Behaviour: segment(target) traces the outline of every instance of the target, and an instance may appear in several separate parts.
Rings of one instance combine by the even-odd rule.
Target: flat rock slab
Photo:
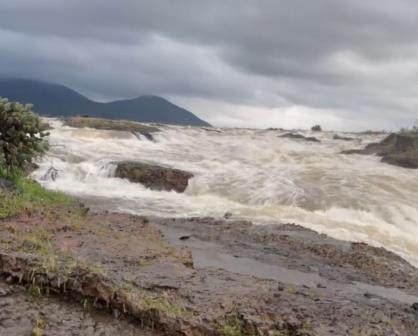
[[[171,219],[140,217],[123,214],[100,213],[87,215],[76,223],[61,223],[32,213],[30,217],[18,218],[1,223],[0,265],[3,278],[13,282],[27,283],[31,291],[43,293],[43,288],[49,288],[58,297],[71,297],[80,302],[93,302],[96,307],[133,320],[140,326],[149,326],[166,335],[315,335],[319,336],[360,335],[413,335],[418,329],[418,314],[414,303],[417,296],[418,271],[402,259],[390,252],[365,245],[339,241],[295,225],[256,226],[249,222],[208,218]],[[76,325],[85,326],[75,314],[73,321]]]
[[[184,192],[188,185],[188,180],[194,176],[191,173],[177,169],[170,168],[157,165],[140,162],[126,161],[117,163],[115,174],[115,177],[123,178],[135,183],[139,183],[152,190],[165,191],[171,191],[173,190],[179,193]]]

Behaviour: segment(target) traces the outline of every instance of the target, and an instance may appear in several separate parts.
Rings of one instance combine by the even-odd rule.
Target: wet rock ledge
[[[81,218],[66,210],[66,218],[40,213],[23,214],[3,221],[0,226],[0,306],[7,308],[0,309],[0,335],[21,335],[18,316],[27,316],[28,301],[33,300],[31,320],[33,325],[37,326],[37,316],[41,316],[42,322],[38,325],[52,335],[59,335],[59,328],[47,302],[72,313],[68,315],[77,331],[80,327],[80,308],[89,314],[85,323],[94,325],[93,331],[81,334],[98,336],[106,325],[112,331],[129,335],[143,335],[149,332],[167,335],[309,335],[328,336],[351,335],[414,335],[418,329],[418,313],[416,306],[418,291],[418,271],[401,258],[383,249],[362,244],[339,241],[292,224],[258,226],[246,221],[222,220],[211,218],[168,219],[135,216],[104,212],[87,214]],[[16,292],[22,285],[27,292]]]

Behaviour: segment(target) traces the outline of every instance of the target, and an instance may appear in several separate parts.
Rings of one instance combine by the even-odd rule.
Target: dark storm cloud
[[[208,119],[240,124],[240,115],[247,126],[265,126],[270,119],[279,122],[281,114],[292,118],[291,112],[298,106],[303,113],[294,113],[295,118],[315,117],[332,127],[397,127],[418,118],[416,93],[418,88],[418,3],[414,0],[338,0],[259,0],[214,0],[210,1],[180,0],[173,1],[113,0],[66,1],[62,0],[0,0],[0,75],[32,77],[64,83],[94,97],[108,99],[151,93],[167,96],[194,108]],[[262,122],[254,115],[252,120],[244,113],[253,113],[255,109],[267,118]]]

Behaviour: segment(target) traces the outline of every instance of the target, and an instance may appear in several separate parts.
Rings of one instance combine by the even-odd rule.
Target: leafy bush
[[[44,128],[40,118],[36,114],[32,112],[32,105],[23,105],[17,102],[10,102],[6,99],[0,98],[0,166],[2,165],[7,172],[12,172],[16,170],[24,170],[31,164],[34,158],[44,153],[47,148],[47,143],[43,138],[49,134],[44,132]]]
[[[310,129],[313,131],[322,131],[322,129],[320,125],[315,125]]]

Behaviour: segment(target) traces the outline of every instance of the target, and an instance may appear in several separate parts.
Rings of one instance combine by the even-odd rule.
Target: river
[[[353,141],[333,140],[333,132],[300,132],[317,137],[322,142],[316,143],[278,137],[285,131],[244,129],[210,129],[174,126],[159,126],[162,131],[154,134],[155,142],[130,133],[87,129],[76,129],[65,126],[58,120],[48,120],[53,127],[49,139],[51,147],[46,157],[39,162],[40,168],[33,173],[33,177],[48,189],[63,191],[105,209],[143,215],[151,215],[173,217],[208,216],[222,217],[228,211],[236,218],[250,219],[256,224],[275,223],[295,223],[342,240],[361,241],[377,246],[382,246],[402,256],[418,266],[418,170],[409,170],[381,163],[377,156],[341,155],[341,150],[364,147],[367,143],[380,141],[385,135],[361,134],[347,134]],[[114,177],[115,163],[123,160],[137,160],[165,165],[189,171],[194,174],[185,193],[151,191],[140,185]],[[47,173],[52,166],[57,170],[57,176],[54,180]]]

